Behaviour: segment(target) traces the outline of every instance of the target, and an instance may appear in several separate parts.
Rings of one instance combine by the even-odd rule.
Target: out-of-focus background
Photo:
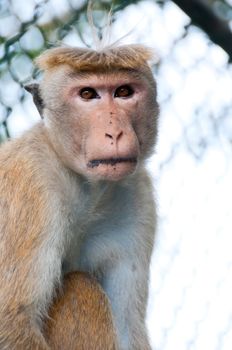
[[[158,145],[154,156],[149,160],[147,165],[154,179],[158,206],[159,222],[151,268],[150,293],[147,320],[152,345],[155,350],[232,350],[232,234],[231,230],[232,212],[232,67],[232,0],[170,0],[112,1],[93,1],[94,21],[101,36],[111,7],[113,13],[111,42],[123,37],[120,43],[145,43],[157,51],[157,60],[153,68],[158,84],[158,96],[161,107]],[[86,19],[87,0],[0,0],[0,142],[19,135],[40,119],[28,93],[23,90],[23,85],[39,75],[34,68],[33,59],[46,48],[63,43],[74,46],[93,46],[92,35]]]

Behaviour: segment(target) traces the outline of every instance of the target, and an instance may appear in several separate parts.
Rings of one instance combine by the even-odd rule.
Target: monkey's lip
[[[137,158],[135,157],[120,157],[118,158],[99,159],[94,159],[88,162],[87,165],[88,167],[92,168],[97,167],[100,165],[109,165],[113,166],[119,163],[132,163],[136,164],[137,162]]]

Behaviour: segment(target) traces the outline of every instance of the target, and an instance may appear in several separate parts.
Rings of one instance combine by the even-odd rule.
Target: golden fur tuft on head
[[[59,65],[68,65],[79,71],[93,71],[119,69],[141,69],[144,65],[144,67],[148,66],[148,62],[154,59],[154,54],[151,48],[141,45],[125,45],[116,47],[110,46],[98,51],[86,48],[63,47],[50,49],[41,54],[36,60],[36,64],[40,69],[45,71],[53,68]]]

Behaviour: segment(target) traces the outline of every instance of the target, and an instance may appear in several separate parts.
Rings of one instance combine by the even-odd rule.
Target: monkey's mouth
[[[104,165],[109,165],[114,166],[119,163],[132,163],[136,164],[137,162],[137,158],[133,157],[129,157],[127,158],[118,158],[100,159],[95,159],[88,162],[87,166],[91,168],[98,167],[98,166],[103,164]]]

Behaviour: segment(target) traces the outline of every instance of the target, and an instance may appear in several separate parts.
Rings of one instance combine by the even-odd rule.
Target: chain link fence
[[[189,18],[170,1],[160,3],[153,1],[115,1],[115,9],[112,26],[112,41],[124,36],[123,43],[142,42],[157,49],[157,62],[154,66],[154,73],[158,82],[159,99],[161,107],[159,140],[155,155],[148,161],[148,168],[154,178],[159,214],[159,225],[151,269],[150,294],[147,322],[153,347],[157,350],[231,350],[232,342],[232,270],[231,237],[232,159],[231,155],[232,131],[231,105],[232,97],[232,76],[228,58],[222,50],[211,43],[204,33],[190,24]],[[34,69],[33,59],[46,48],[62,43],[70,45],[83,46],[91,46],[91,31],[87,24],[86,14],[87,2],[79,0],[30,0],[14,1],[0,0],[0,142],[5,141],[9,137],[15,137],[34,124],[39,117],[28,93],[24,92],[23,85],[27,82],[38,77],[38,72]],[[111,7],[112,1],[96,1],[94,16],[100,34],[104,26],[106,13]]]

